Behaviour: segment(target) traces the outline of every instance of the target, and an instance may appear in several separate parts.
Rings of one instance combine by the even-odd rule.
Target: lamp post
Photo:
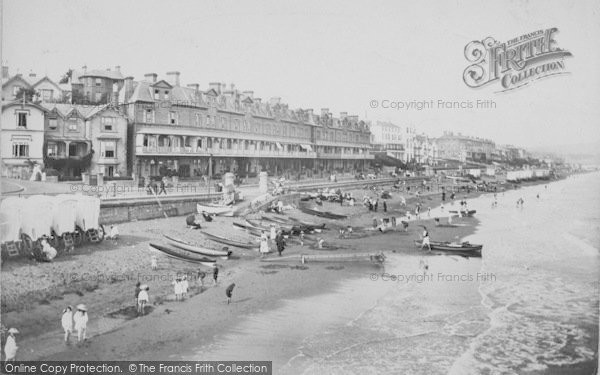
[[[208,178],[208,193],[210,196],[210,188],[212,181],[212,159],[213,155],[211,154],[210,153],[209,157]]]

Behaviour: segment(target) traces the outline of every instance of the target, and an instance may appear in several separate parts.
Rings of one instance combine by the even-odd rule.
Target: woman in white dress
[[[15,328],[10,328],[8,331],[8,335],[6,341],[4,349],[5,357],[5,363],[10,362],[8,361],[14,362],[15,360],[18,348],[15,337],[14,335],[20,332]]]
[[[81,304],[77,306],[77,311],[73,317],[74,323],[74,327],[77,331],[78,337],[78,342],[85,341],[86,339],[86,334],[88,318],[87,309],[85,305]]]
[[[269,251],[268,238],[266,233],[264,232],[266,231],[262,231],[260,242],[259,252],[261,253],[261,257],[264,257]]]
[[[73,313],[72,308],[71,306],[67,306],[63,311],[61,322],[65,333],[64,337],[65,343],[69,344],[69,338],[71,334],[73,331]]]

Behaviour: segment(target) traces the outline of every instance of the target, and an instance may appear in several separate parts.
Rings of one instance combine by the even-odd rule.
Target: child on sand
[[[234,289],[236,284],[234,283],[233,283],[227,287],[225,292],[227,297],[227,304],[230,304],[232,296],[233,289]]]
[[[87,309],[85,305],[81,304],[77,306],[77,312],[75,313],[73,318],[74,322],[74,326],[77,331],[78,338],[78,342],[85,341],[86,339],[86,333],[88,318]]]
[[[73,329],[73,315],[72,308],[71,306],[67,306],[63,311],[61,322],[65,333],[64,338],[65,343],[68,344],[70,335],[72,333]]]

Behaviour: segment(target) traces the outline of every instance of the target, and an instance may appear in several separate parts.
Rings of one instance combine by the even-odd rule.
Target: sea
[[[434,256],[390,254],[383,268],[365,267],[364,273],[340,282],[335,288],[319,295],[284,301],[282,307],[248,316],[209,344],[198,348],[190,359],[207,360],[272,360],[275,374],[593,374],[598,365],[598,347],[600,250],[600,173],[571,176],[564,180],[497,193],[497,205],[492,205],[494,198],[489,194],[469,200],[469,208],[477,210],[476,216],[480,222],[475,233],[462,240],[484,245],[482,258],[466,258],[458,256]],[[516,203],[520,197],[525,201],[521,208]],[[432,214],[443,216],[439,207]],[[435,228],[431,228],[431,236],[435,241]]]

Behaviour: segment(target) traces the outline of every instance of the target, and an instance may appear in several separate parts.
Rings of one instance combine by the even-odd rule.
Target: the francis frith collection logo
[[[472,64],[467,67],[463,74],[463,79],[466,85],[473,88],[478,88],[498,81],[501,87],[500,92],[519,88],[539,79],[568,73],[565,69],[564,58],[572,56],[569,51],[559,48],[554,38],[558,31],[557,27],[544,30],[539,30],[514,38],[502,44],[491,37],[486,38],[481,41],[472,41],[465,47],[464,54],[466,59]]]

